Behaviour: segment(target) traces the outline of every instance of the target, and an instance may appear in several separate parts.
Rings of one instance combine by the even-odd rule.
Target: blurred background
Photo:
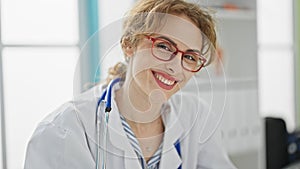
[[[227,97],[216,101],[223,105],[224,114],[220,128],[222,135],[220,139],[232,160],[239,169],[272,169],[297,166],[297,162],[300,158],[300,135],[298,131],[300,124],[300,109],[299,105],[300,91],[300,58],[299,54],[300,44],[300,0],[190,0],[215,11],[214,15],[216,19],[218,36],[218,51],[220,55],[220,62],[212,66],[215,87],[214,96]],[[39,121],[63,103],[71,99],[105,77],[107,67],[115,62],[123,59],[117,41],[110,42],[111,38],[106,34],[106,30],[115,26],[120,26],[120,19],[136,0],[0,0],[0,103],[1,113],[0,168],[7,169],[19,169],[23,168],[26,146],[28,141]],[[210,99],[211,95],[204,90],[206,83],[199,75],[198,80],[202,80],[203,98]],[[113,47],[110,54],[106,54],[106,42],[112,43]],[[114,57],[107,57],[109,64],[97,65],[103,61],[103,56],[118,55]],[[219,79],[226,79],[226,86],[219,85],[225,81]],[[193,93],[193,87],[186,90]],[[103,30],[100,34],[97,30]],[[219,72],[224,70],[225,74]]]

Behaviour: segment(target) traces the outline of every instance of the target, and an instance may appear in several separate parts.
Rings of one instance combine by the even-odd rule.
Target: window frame
[[[21,48],[74,48],[82,49],[84,47],[85,43],[98,29],[98,0],[94,0],[86,1],[76,0],[77,5],[78,9],[78,42],[74,44],[38,44],[4,44],[2,38],[2,20],[1,16],[2,8],[2,1],[0,0],[0,110],[1,108],[0,117],[0,124],[1,128],[0,133],[1,138],[0,143],[0,149],[2,150],[0,156],[0,168],[7,168],[7,148],[6,139],[5,105],[5,101],[3,83],[3,52],[4,48],[8,48],[12,47]],[[80,89],[78,89],[77,93],[81,93],[83,90],[84,84],[93,81],[91,73],[96,71],[99,73],[101,72],[96,70],[98,69],[99,53],[98,48],[95,48],[89,51],[89,57],[81,58],[80,63],[80,70],[83,70],[80,75]],[[98,42],[97,38],[95,42]],[[85,77],[89,77],[86,80]]]

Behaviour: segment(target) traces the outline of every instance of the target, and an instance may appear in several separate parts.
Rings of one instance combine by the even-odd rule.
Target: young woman
[[[126,66],[120,63],[110,70],[113,85],[98,85],[81,95],[73,101],[65,104],[45,119],[37,128],[28,145],[25,164],[25,169],[42,169],[66,168],[91,169],[97,168],[118,169],[124,168],[129,169],[175,169],[179,168],[188,169],[196,168],[201,169],[230,169],[235,168],[231,163],[221,147],[216,143],[212,132],[203,139],[203,133],[206,128],[206,115],[210,113],[207,105],[202,102],[197,95],[192,95],[181,91],[182,87],[198,72],[212,61],[216,39],[213,20],[210,15],[195,4],[190,3],[180,0],[141,0],[130,11],[124,22],[124,33],[121,39],[121,45],[127,62]],[[102,98],[102,94],[106,92],[106,100]],[[108,100],[109,95],[113,95]],[[106,105],[110,102],[111,106]]]

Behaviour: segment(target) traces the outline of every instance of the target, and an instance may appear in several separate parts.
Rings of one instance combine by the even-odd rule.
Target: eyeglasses
[[[191,72],[198,72],[205,64],[207,60],[202,56],[200,52],[193,50],[190,49],[186,51],[185,52],[178,49],[172,42],[160,37],[156,38],[150,36],[146,36],[148,39],[152,41],[152,46],[151,51],[153,56],[159,60],[164,61],[169,61],[173,59],[178,53],[181,53],[181,64],[184,69]]]

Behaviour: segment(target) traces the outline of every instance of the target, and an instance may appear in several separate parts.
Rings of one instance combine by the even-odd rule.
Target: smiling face
[[[153,91],[158,90],[162,91],[167,99],[168,99],[185,85],[195,73],[187,70],[182,67],[182,53],[184,52],[188,54],[183,56],[184,63],[191,62],[195,62],[195,58],[201,49],[202,43],[202,35],[200,30],[186,15],[168,15],[166,21],[160,30],[150,35],[151,39],[147,36],[142,37],[135,49],[130,49],[124,50],[125,54],[130,57],[130,61],[128,67],[126,79],[130,80],[130,84],[134,86],[135,90],[139,90],[143,93],[149,96]],[[173,51],[177,49],[181,51],[176,54],[171,60],[163,59],[164,52],[169,50]],[[163,49],[163,51],[155,51],[155,48]],[[186,64],[185,67],[189,67]]]

